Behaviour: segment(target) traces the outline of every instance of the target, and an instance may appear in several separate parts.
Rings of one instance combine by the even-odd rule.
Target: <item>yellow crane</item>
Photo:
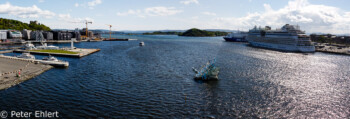
[[[109,28],[109,34],[110,36],[109,40],[111,40],[111,31],[112,25],[107,24],[105,25],[109,26],[110,30]]]
[[[86,39],[88,36],[88,24],[92,24],[92,22],[90,21],[85,20],[86,28]]]

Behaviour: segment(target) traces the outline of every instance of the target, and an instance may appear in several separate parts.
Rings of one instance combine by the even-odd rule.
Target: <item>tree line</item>
[[[0,29],[4,29],[21,30],[25,29],[32,30],[36,30],[51,31],[51,29],[47,26],[43,24],[37,23],[37,21],[32,21],[29,23],[24,23],[20,21],[16,20],[1,18],[0,19]]]
[[[176,35],[183,36],[200,37],[208,37],[221,36],[225,36],[229,33],[228,32],[214,31],[210,31],[202,30],[195,28],[191,28],[193,29],[190,29],[184,32],[172,32],[174,31],[168,32],[157,31],[150,33],[143,33],[143,35]]]

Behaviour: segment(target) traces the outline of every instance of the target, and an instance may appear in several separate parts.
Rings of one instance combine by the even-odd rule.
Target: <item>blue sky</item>
[[[310,33],[315,32],[338,33],[346,33],[350,32],[350,12],[349,1],[345,0],[244,0],[152,0],[0,0],[0,17],[14,19],[26,22],[32,20],[36,20],[53,28],[65,28],[72,29],[85,27],[83,20],[93,21],[93,24],[89,25],[91,29],[108,29],[107,23],[113,25],[112,30],[162,30],[166,29],[183,30],[192,28],[211,29],[218,29],[247,30],[255,25],[260,26],[270,25],[274,28],[278,28],[287,23],[300,25],[302,29]]]

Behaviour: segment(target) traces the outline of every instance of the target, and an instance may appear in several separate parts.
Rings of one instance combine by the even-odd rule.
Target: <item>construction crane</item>
[[[110,38],[108,39],[111,39],[111,29],[112,25],[107,24],[105,25],[109,26],[110,30],[109,28],[109,32]]]
[[[92,24],[92,22],[90,21],[85,20],[86,28],[86,37],[88,37],[88,24]]]

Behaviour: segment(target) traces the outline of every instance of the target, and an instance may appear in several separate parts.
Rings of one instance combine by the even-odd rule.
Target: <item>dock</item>
[[[57,56],[68,57],[72,57],[79,58],[84,57],[86,56],[94,53],[100,51],[100,49],[89,49],[78,48],[74,49],[70,49],[66,51],[77,52],[77,54],[72,54],[58,53],[42,52],[31,51],[25,50],[15,50],[12,52],[21,53],[26,52],[28,53],[42,55],[50,55]]]
[[[109,39],[107,38],[102,41],[125,41],[136,40],[138,39],[121,39],[115,38]]]
[[[316,51],[319,52],[329,53],[336,54],[346,55],[350,55],[350,49],[349,47],[345,47],[329,46],[316,46]]]
[[[71,43],[71,40],[47,40],[45,41],[42,42],[45,43]],[[36,43],[40,43],[43,41],[26,41],[27,42]],[[78,43],[82,41],[74,41],[74,43]]]
[[[0,54],[7,53],[12,53],[14,51],[12,50],[6,50],[4,51],[0,51]]]
[[[6,89],[25,81],[31,79],[36,76],[37,76],[44,72],[49,70],[54,67],[48,65],[41,64],[39,63],[35,63],[31,61],[16,59],[8,58],[1,56],[0,57],[0,90]],[[20,76],[16,76],[19,74],[20,72]]]
[[[16,60],[24,61],[33,62],[37,64],[39,63],[42,64],[50,65],[56,67],[67,67],[69,66],[69,62],[60,62],[48,61],[44,60],[30,59],[26,59],[20,58],[9,56],[0,55],[1,58],[5,58],[9,59]]]

